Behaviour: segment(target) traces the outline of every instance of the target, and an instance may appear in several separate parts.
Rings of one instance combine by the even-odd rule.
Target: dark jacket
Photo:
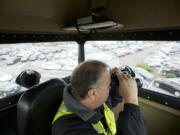
[[[70,92],[70,86],[67,86],[64,91],[63,97],[65,106],[71,111],[75,113],[76,114],[72,114],[65,116],[61,117],[53,123],[52,128],[52,135],[98,135],[97,133],[92,126],[91,123],[96,123],[100,120],[105,128],[108,128],[106,124],[105,119],[103,112],[103,106],[102,106],[95,110],[92,110],[78,103],[73,97]],[[117,121],[117,135],[146,135],[146,129],[143,118],[142,117],[140,113],[140,109],[139,106],[132,104],[125,104],[124,107],[124,111],[120,112]],[[112,98],[111,101],[113,100]],[[113,101],[116,102],[118,101]]]

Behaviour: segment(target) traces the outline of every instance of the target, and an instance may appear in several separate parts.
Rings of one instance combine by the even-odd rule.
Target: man
[[[146,135],[146,130],[144,122],[140,114],[140,110],[138,105],[137,86],[136,81],[129,75],[124,74],[116,68],[110,71],[110,69],[105,63],[94,60],[90,61],[86,61],[80,64],[74,71],[71,77],[71,84],[66,87],[64,91],[63,97],[63,101],[54,119],[52,129],[52,135],[96,135],[100,134],[109,135]],[[119,93],[123,96],[124,100],[124,111],[120,112],[117,121],[115,121],[114,115],[110,108],[112,107],[105,103],[110,99],[110,101],[116,100],[109,97],[110,89],[111,78],[111,74],[115,74],[119,81]]]

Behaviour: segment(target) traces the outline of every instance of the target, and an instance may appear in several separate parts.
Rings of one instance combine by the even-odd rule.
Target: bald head
[[[78,99],[83,99],[86,95],[90,89],[97,88],[101,84],[102,78],[102,73],[109,68],[105,63],[95,60],[89,60],[91,61],[86,61],[82,63],[76,67],[72,74],[71,78],[72,88],[71,93],[72,91],[73,96],[77,98]]]

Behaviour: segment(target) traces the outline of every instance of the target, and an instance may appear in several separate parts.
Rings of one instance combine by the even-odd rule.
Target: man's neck
[[[97,108],[93,105],[95,104],[93,104],[88,101],[84,99],[82,100],[80,100],[79,103],[82,104],[82,105],[87,107],[93,110],[95,110]]]

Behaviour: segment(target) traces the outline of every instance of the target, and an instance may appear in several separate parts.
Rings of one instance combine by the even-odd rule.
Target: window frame
[[[180,41],[180,28],[171,28],[173,29],[165,30],[143,30],[136,31],[122,32],[114,33],[116,32],[102,33],[86,33],[79,35],[75,33],[76,34],[39,34],[19,33],[0,33],[0,44],[22,43],[48,42],[67,41],[74,41],[78,43],[78,62],[80,63],[85,60],[85,54],[84,45],[86,41],[113,41],[117,40],[122,41],[126,40],[127,41],[134,41],[132,40],[141,41]],[[151,101],[154,101],[160,104],[174,108],[180,110],[180,99],[167,95],[159,93],[145,89],[139,89],[139,97],[141,97],[147,99]],[[11,97],[1,99],[0,102],[0,110],[9,106],[12,106],[17,103],[18,100],[20,96],[23,92],[22,93],[10,96]]]
[[[99,34],[95,34],[87,37],[85,41],[180,41],[180,29],[176,30],[173,30],[172,28],[172,30],[146,31],[127,32],[113,33]],[[158,103],[175,109],[180,110],[180,98],[178,98],[168,95],[161,93],[156,92],[146,89],[141,88],[138,92],[138,96],[144,98],[148,100],[153,101]]]

